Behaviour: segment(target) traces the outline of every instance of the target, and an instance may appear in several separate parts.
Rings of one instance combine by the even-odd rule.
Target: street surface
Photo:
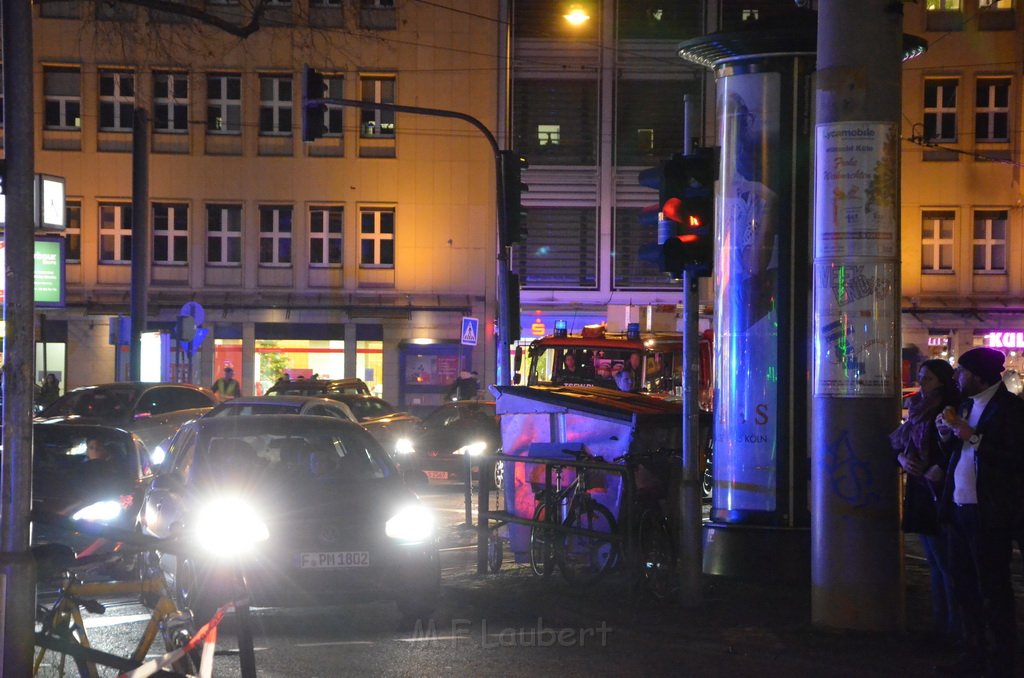
[[[443,602],[431,622],[404,628],[394,603],[372,603],[317,609],[262,609],[254,611],[257,665],[260,677],[303,678],[355,675],[429,676],[434,675],[628,675],[773,676],[820,675],[839,676],[932,676],[932,665],[953,658],[950,649],[929,647],[922,638],[927,627],[927,569],[908,541],[908,634],[861,634],[824,631],[811,627],[807,587],[749,584],[705,576],[703,605],[694,611],[632,594],[623,575],[615,574],[584,592],[570,589],[557,573],[546,579],[533,576],[528,565],[514,565],[508,555],[498,575],[476,576],[474,532],[460,527],[465,520],[463,493],[459,487],[430,487],[420,494],[438,513],[442,536]],[[94,646],[127,654],[141,633],[148,611],[132,601],[120,601],[101,616],[90,615],[87,624]],[[221,626],[214,676],[240,676],[231,618]]]

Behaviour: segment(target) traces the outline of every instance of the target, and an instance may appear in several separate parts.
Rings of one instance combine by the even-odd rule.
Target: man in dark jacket
[[[1020,523],[1024,469],[1024,402],[1010,393],[1000,379],[1005,356],[994,348],[978,347],[961,354],[956,371],[956,379],[965,399],[957,413],[948,407],[936,420],[939,434],[951,457],[939,511],[939,519],[950,525],[951,566],[956,598],[963,616],[966,652],[956,663],[939,667],[940,673],[953,675],[1014,676],[1016,625],[1010,571],[1012,538]]]

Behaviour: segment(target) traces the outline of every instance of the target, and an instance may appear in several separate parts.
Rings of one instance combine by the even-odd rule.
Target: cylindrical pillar
[[[819,11],[814,174],[815,192],[813,278],[814,308],[810,340],[813,350],[811,421],[812,481],[812,621],[820,626],[870,630],[901,629],[904,619],[901,537],[899,529],[898,476],[887,436],[900,422],[900,329],[899,144],[903,42],[901,5],[887,0],[820,0]]]

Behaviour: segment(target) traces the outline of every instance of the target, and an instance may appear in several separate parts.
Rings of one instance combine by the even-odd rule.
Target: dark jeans
[[[951,640],[961,640],[963,635],[959,607],[956,602],[953,581],[950,569],[949,540],[944,529],[939,535],[919,534],[925,557],[929,567],[934,631]]]
[[[977,505],[954,506],[950,537],[950,566],[956,596],[963,618],[966,645],[968,653],[987,663],[989,676],[1014,676],[1016,629],[1014,598],[1010,574],[1012,536],[1011,531],[987,527],[980,522]]]

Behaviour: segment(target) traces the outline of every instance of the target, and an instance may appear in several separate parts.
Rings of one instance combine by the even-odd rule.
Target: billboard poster
[[[816,125],[815,227],[817,231],[815,257],[848,256],[897,257],[898,164],[899,140],[897,127],[890,123],[845,122]]]
[[[65,302],[64,271],[64,241],[61,237],[35,238],[34,247],[34,302],[37,307],[63,307]],[[5,242],[0,238],[0,271],[5,270]],[[5,301],[5,276],[0,276],[0,305]]]
[[[899,353],[896,341],[896,305],[893,290],[899,270],[896,264],[887,262],[869,263],[850,263],[819,261],[814,265],[814,352],[814,396],[881,397],[894,395],[900,385],[894,359]]]
[[[719,79],[721,170],[718,193],[720,219],[716,225],[715,306],[715,453],[713,507],[734,510],[772,511],[776,508],[778,405],[778,299],[779,278],[780,178],[781,74],[764,72],[733,75]]]

